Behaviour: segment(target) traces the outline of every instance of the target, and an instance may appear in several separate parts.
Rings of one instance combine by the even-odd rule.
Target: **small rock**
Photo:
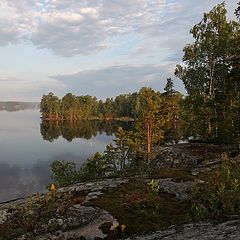
[[[1,224],[7,221],[9,216],[11,215],[8,211],[8,209],[2,209],[4,210],[0,210],[0,224]]]

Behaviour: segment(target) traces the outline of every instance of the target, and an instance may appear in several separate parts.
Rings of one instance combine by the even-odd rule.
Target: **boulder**
[[[181,167],[182,168],[189,167],[193,167],[200,163],[202,159],[201,158],[201,157],[190,155],[192,154],[187,154],[181,150],[173,146],[168,146],[166,147],[161,147],[158,151],[158,153],[154,162],[154,165],[158,168],[177,168]]]

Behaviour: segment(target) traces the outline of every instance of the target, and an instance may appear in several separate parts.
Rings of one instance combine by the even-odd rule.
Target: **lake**
[[[6,201],[12,199],[28,196],[37,192],[42,192],[46,190],[46,186],[51,182],[51,175],[49,166],[52,161],[57,160],[62,160],[75,161],[79,167],[89,156],[98,151],[103,152],[106,145],[112,142],[114,137],[113,134],[118,125],[114,124],[93,121],[74,123],[53,123],[45,122],[41,123],[39,110],[35,109],[30,110],[16,111],[14,112],[0,111],[0,202]]]

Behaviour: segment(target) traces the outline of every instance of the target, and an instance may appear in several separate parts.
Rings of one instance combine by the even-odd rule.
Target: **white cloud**
[[[0,27],[5,24],[1,20],[9,21],[13,29],[10,35],[12,39],[6,38],[5,44],[20,40],[26,38],[33,42],[37,47],[50,49],[55,53],[59,55],[70,56],[77,54],[86,54],[93,53],[105,48],[111,47],[111,37],[121,34],[129,34],[133,32],[137,32],[144,26],[153,24],[157,21],[159,21],[160,15],[164,8],[168,5],[165,0],[150,0],[152,1],[140,0],[131,1],[125,0],[119,1],[97,0],[90,1],[64,0],[59,1],[55,0],[49,0],[44,2],[39,0],[33,2],[29,0],[18,1],[2,0],[1,5],[5,8],[0,11],[11,13],[0,17]]]
[[[30,0],[1,0],[0,7],[0,45],[4,45],[28,39],[39,48],[44,48],[52,50],[56,55],[69,56],[80,54],[85,55],[95,53],[100,50],[112,47],[111,44],[111,38],[123,34],[139,34],[143,40],[138,47],[140,52],[145,54],[146,50],[149,54],[163,45],[170,49],[174,44],[177,45],[176,35],[186,35],[187,27],[192,26],[195,22],[197,16],[202,16],[203,11],[209,11],[213,5],[218,4],[218,0],[214,0],[210,2],[207,0],[198,1],[186,0],[178,0],[174,1],[164,0],[93,0],[89,1],[69,0],[38,0],[34,1]],[[182,47],[184,36],[180,41]],[[173,40],[168,44],[169,38]],[[151,45],[150,49],[145,46]],[[226,1],[228,4],[231,0]],[[170,23],[174,20],[174,24]],[[185,19],[185,26],[183,21]]]

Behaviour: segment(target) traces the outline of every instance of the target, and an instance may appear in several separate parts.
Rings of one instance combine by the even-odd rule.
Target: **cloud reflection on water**
[[[98,151],[103,152],[106,145],[113,141],[112,131],[110,131],[106,134],[106,128],[99,132],[96,127],[93,134],[89,131],[82,134],[78,131],[85,128],[83,127],[75,129],[76,131],[66,132],[66,128],[63,136],[60,130],[60,135],[53,142],[45,141],[40,133],[39,110],[25,110],[27,111],[11,112],[0,111],[0,202],[21,197],[25,197],[33,194],[39,191],[45,191],[47,186],[51,180],[50,175],[51,175],[49,166],[53,160],[64,160],[76,162],[78,167],[91,155]],[[83,138],[86,135],[88,139]],[[67,136],[68,140],[63,138]]]
[[[49,177],[49,162],[38,161],[40,162],[35,163],[32,168],[28,169],[29,168],[23,168],[18,164],[11,164],[4,162],[0,162],[0,202],[8,200],[27,196],[32,194],[37,191],[43,191],[45,187],[50,180]]]

